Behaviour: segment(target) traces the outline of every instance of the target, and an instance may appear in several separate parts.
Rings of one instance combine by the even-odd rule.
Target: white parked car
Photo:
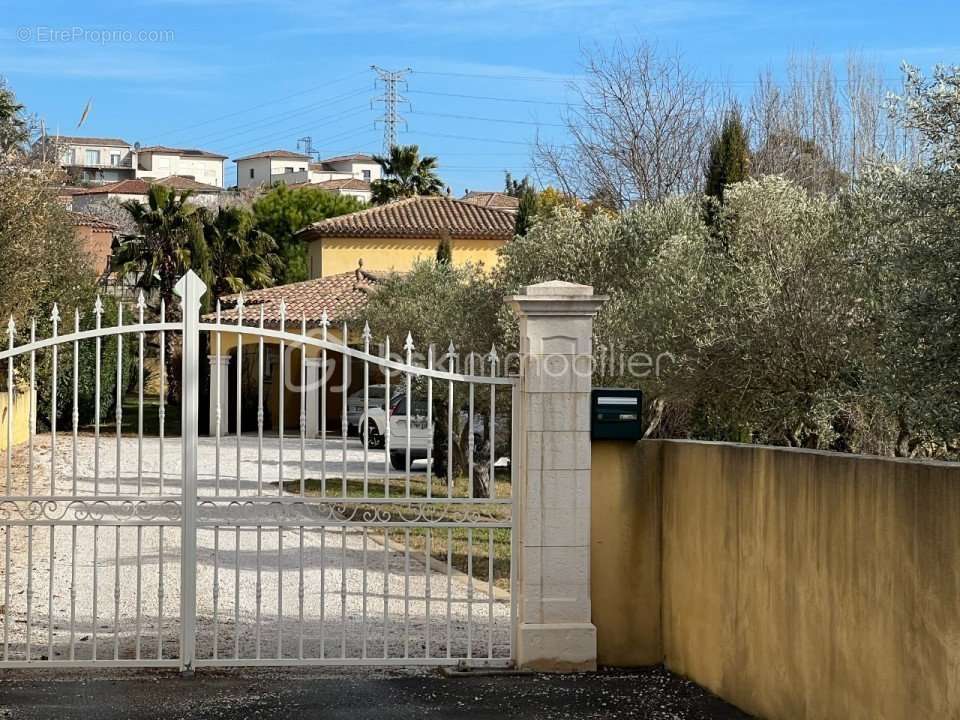
[[[407,406],[405,393],[401,392],[392,397],[389,410],[383,407],[370,407],[365,415],[361,414],[356,421],[360,437],[364,438],[364,431],[368,430],[367,441],[368,447],[374,449],[385,449],[387,421],[390,425],[390,463],[393,468],[399,470],[406,469],[407,447]],[[411,402],[410,431],[410,440],[409,444],[411,461],[427,458],[430,440],[434,429],[428,424],[427,404],[425,400],[413,398]],[[362,391],[360,399],[362,406]]]
[[[347,409],[348,433],[352,435],[358,432],[360,421],[364,413],[364,390],[360,389],[349,395],[347,399]],[[385,399],[386,387],[382,384],[368,386],[368,405],[371,410],[383,409],[386,403]]]

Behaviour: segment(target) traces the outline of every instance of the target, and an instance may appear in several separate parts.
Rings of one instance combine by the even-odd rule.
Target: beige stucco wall
[[[429,260],[434,259],[440,236],[434,239],[330,238],[312,241],[309,247],[309,264],[311,277],[323,277],[356,270],[359,259],[363,259],[365,269],[369,271],[409,271],[418,259]],[[505,241],[488,239],[474,240],[452,239],[453,259],[455,264],[482,263],[488,268],[494,267],[498,261],[497,250]]]
[[[663,657],[660,616],[661,605],[660,488],[659,445],[652,443],[594,442],[592,446],[591,537],[591,588],[593,621],[597,629],[598,661],[599,665],[638,666],[660,663]]]
[[[650,626],[654,582],[638,592],[634,576],[648,573],[649,551],[637,552],[635,544],[656,534],[651,526],[660,526],[663,659],[670,668],[696,681],[749,712],[772,720],[826,718],[860,719],[959,718],[960,708],[960,466],[754,446],[676,441],[644,441],[638,449],[626,443],[617,450],[594,446],[594,621],[598,628],[601,655],[626,665],[649,661],[656,633],[631,654],[618,639]],[[633,613],[607,595],[624,592],[635,599]],[[649,511],[657,494],[657,466],[662,512]],[[627,555],[616,560],[604,556],[611,551]],[[636,485],[631,489],[622,484],[628,475]]]

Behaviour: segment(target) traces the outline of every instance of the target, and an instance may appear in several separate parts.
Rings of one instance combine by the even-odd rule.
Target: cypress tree
[[[706,171],[706,195],[714,197],[722,204],[725,186],[745,180],[749,175],[749,153],[747,137],[738,109],[733,109],[726,118],[721,131],[711,144],[708,165]]]
[[[531,186],[527,185],[522,190],[519,196],[519,201],[518,210],[515,223],[515,234],[521,236],[526,234],[539,210],[539,199],[536,191]]]
[[[452,242],[449,232],[444,231],[441,236],[436,252],[436,265],[450,265],[452,262]]]

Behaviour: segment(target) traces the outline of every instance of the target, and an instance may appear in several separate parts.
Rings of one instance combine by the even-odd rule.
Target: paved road
[[[28,720],[89,720],[215,718],[224,720],[318,718],[326,720],[408,720],[412,718],[489,718],[596,719],[642,718],[650,720],[750,720],[748,716],[687,681],[656,667],[635,671],[572,676],[535,675],[453,678],[425,672],[367,670],[324,672],[289,669],[284,670],[199,672],[189,679],[162,672],[117,673],[13,672],[0,676],[0,717]]]

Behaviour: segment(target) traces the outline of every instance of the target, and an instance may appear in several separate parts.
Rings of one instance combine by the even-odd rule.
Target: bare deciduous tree
[[[570,108],[564,120],[572,142],[562,145],[537,140],[534,157],[542,181],[557,183],[564,192],[621,209],[639,201],[655,201],[701,188],[702,170],[710,139],[715,128],[720,102],[710,83],[698,78],[684,66],[679,54],[660,54],[655,46],[645,43],[631,49],[618,42],[610,51],[595,49],[584,52],[584,79],[572,86],[579,102]]]
[[[791,57],[788,61],[784,81],[778,82],[769,70],[761,74],[749,103],[746,118],[754,149],[753,170],[756,175],[776,174],[785,176],[811,191],[832,193],[857,181],[867,164],[881,160],[911,165],[917,161],[915,135],[892,119],[885,107],[889,87],[883,78],[879,67],[854,54],[847,58],[844,78],[839,77],[832,60],[812,55]]]

